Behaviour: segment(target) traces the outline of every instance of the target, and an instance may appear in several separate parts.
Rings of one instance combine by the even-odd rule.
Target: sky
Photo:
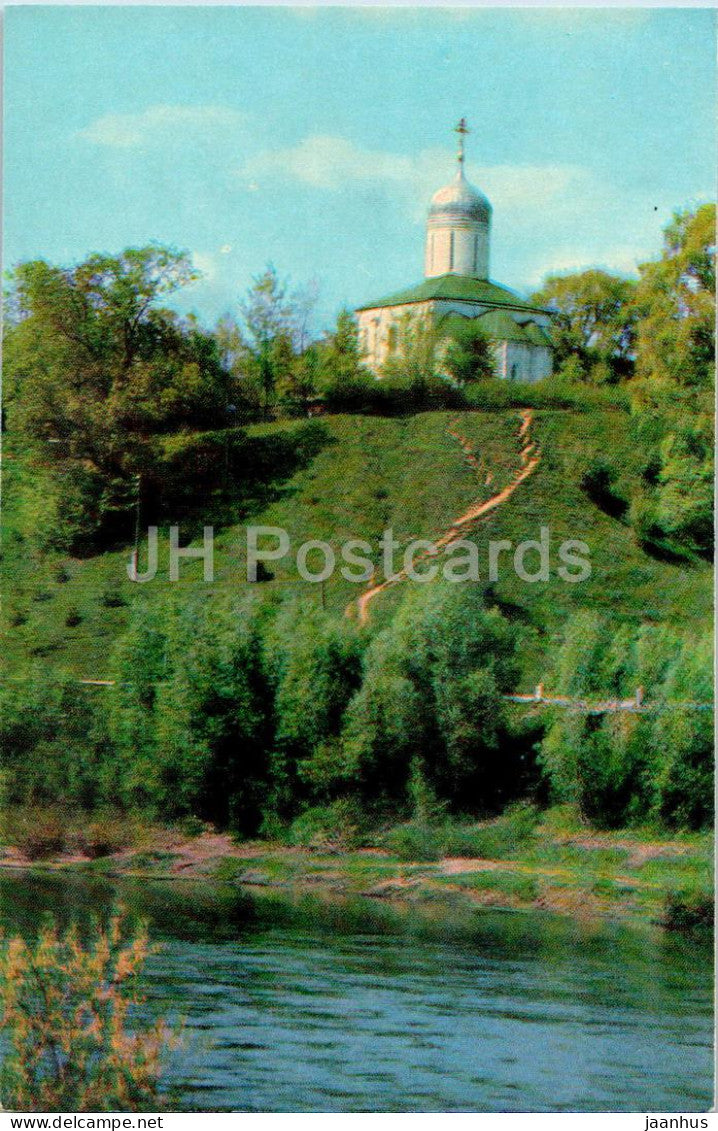
[[[715,198],[715,13],[699,9],[644,9],[23,7],[5,9],[4,267],[32,257],[69,265],[91,254],[160,241],[188,251],[204,276],[175,299],[178,310],[195,311],[206,325],[237,306],[252,281],[271,262],[293,288],[317,287],[319,323],[328,323],[343,305],[356,306],[422,280],[425,213],[432,193],[454,176],[455,122],[465,115],[472,130],[467,142],[467,175],[493,202],[491,277],[527,294],[548,274],[597,266],[627,274],[660,251],[662,230],[674,210]]]

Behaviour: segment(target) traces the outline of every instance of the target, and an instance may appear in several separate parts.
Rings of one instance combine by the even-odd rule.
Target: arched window
[[[475,275],[478,270],[478,234],[476,234],[474,238],[474,248],[473,267],[473,271]]]
[[[389,354],[393,354],[397,347],[398,332],[396,324],[391,324],[388,329],[387,336],[387,349]]]
[[[455,234],[453,228],[450,233],[450,240],[449,263],[449,271],[453,270],[454,266],[455,246]]]

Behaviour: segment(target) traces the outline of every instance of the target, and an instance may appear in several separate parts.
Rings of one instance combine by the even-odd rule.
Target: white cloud
[[[128,149],[140,147],[159,138],[181,135],[190,130],[212,131],[223,130],[236,130],[247,123],[248,115],[228,107],[217,105],[189,106],[169,105],[156,105],[137,113],[110,113],[102,116],[91,123],[77,134],[80,138],[106,147]]]
[[[401,183],[411,178],[412,160],[386,153],[361,149],[345,138],[327,135],[314,135],[303,139],[297,146],[261,153],[247,162],[239,173],[250,180],[269,175],[298,180],[311,186],[328,190],[336,190],[351,182],[383,180]]]
[[[253,187],[257,179],[270,176],[299,182],[328,191],[336,191],[361,182],[381,184],[410,203],[413,211],[417,205],[423,211],[432,193],[452,176],[452,160],[445,149],[426,149],[412,157],[363,148],[340,136],[311,135],[292,147],[262,153],[248,160],[237,174]],[[485,166],[471,165],[467,173],[490,197],[494,196],[506,208],[546,204],[560,196],[585,175],[581,167],[565,165],[529,166]]]

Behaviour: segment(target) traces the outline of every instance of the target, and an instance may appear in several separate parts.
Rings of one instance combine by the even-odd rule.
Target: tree
[[[112,668],[117,674],[119,693],[113,704],[110,729],[118,768],[118,799],[129,808],[146,808],[164,820],[192,815],[249,833],[255,832],[260,820],[268,776],[270,695],[266,685],[258,634],[249,607],[231,601],[206,604],[189,601],[165,608],[163,618],[137,609],[127,633],[117,644]]]
[[[367,371],[361,364],[358,328],[354,314],[347,309],[342,309],[339,313],[334,331],[326,336],[318,347],[318,368],[316,381],[318,390],[324,393],[361,379],[367,376]]]
[[[340,623],[316,607],[308,609],[304,603],[288,603],[279,613],[265,641],[273,673],[276,727],[275,750],[275,771],[278,781],[278,801],[283,808],[296,804],[298,796],[307,795],[321,770],[323,749],[339,735],[346,706],[361,682],[361,650],[356,631],[350,623]]]
[[[689,387],[710,387],[714,374],[715,328],[715,204],[704,204],[695,211],[677,212],[665,231],[664,249],[659,260],[641,265],[639,282],[636,294],[637,321],[637,375],[653,382]]]
[[[278,382],[285,378],[291,370],[291,360],[306,349],[311,312],[316,300],[316,291],[311,288],[288,295],[288,284],[280,279],[274,266],[270,264],[261,275],[255,278],[240,307],[243,336],[251,356],[263,394],[264,408],[266,414],[274,397]]]
[[[577,356],[584,367],[603,362],[611,365],[616,376],[625,373],[634,351],[637,312],[634,303],[636,284],[633,280],[595,269],[559,276],[549,276],[539,291],[533,295],[532,302],[550,309],[554,314],[553,334],[556,363],[560,365],[572,356]]]
[[[134,477],[148,472],[158,459],[156,435],[184,424],[215,424],[227,401],[227,382],[214,339],[203,333],[192,318],[182,319],[158,306],[160,300],[197,276],[186,255],[171,249],[152,245],[112,255],[93,256],[74,268],[55,267],[41,260],[20,264],[12,274],[11,317],[5,336],[6,395],[10,425],[32,444],[35,464],[53,469],[53,490],[66,516],[78,515],[77,536],[90,538],[102,527],[107,534],[128,533],[127,518],[134,504]]]
[[[12,1110],[39,1112],[147,1111],[157,1109],[164,1054],[177,1042],[174,1034],[161,1020],[153,1023],[144,1017],[145,998],[140,994],[139,977],[152,950],[144,926],[129,934],[120,915],[113,915],[106,927],[97,926],[86,943],[75,925],[61,935],[53,921],[44,926],[33,944],[17,936],[6,943],[0,956],[0,1026],[7,1031],[10,1047],[3,1066],[2,1101]]]
[[[443,358],[443,367],[451,378],[461,385],[495,376],[495,359],[490,340],[481,327],[468,320],[452,329]]]

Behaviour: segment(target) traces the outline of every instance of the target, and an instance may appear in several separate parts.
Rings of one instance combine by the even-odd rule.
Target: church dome
[[[429,210],[429,219],[459,219],[464,218],[489,224],[492,210],[488,199],[465,179],[461,167],[452,182],[438,190],[432,198]]]

